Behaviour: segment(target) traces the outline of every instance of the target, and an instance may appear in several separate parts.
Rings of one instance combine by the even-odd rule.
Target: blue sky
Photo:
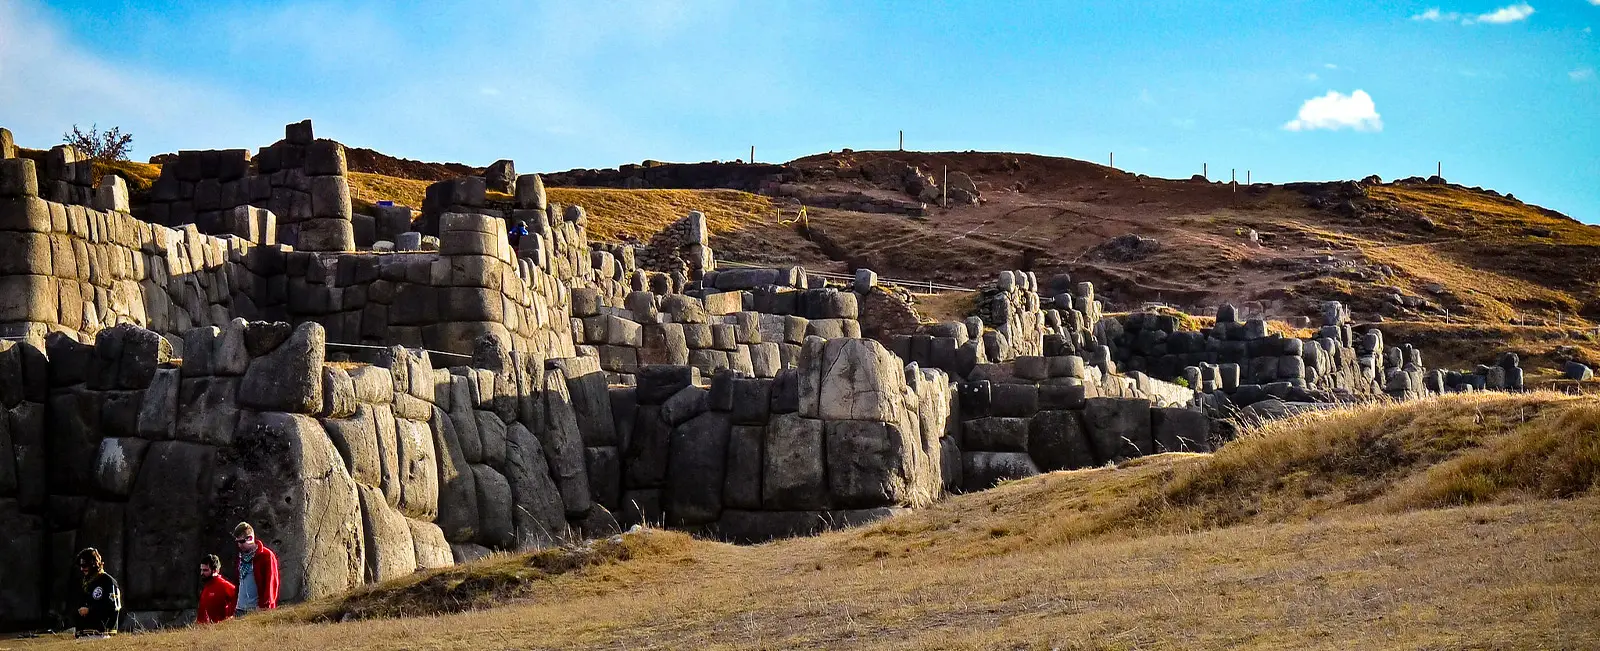
[[[1213,179],[1233,168],[1271,182],[1431,174],[1438,160],[1450,181],[1495,188],[1593,223],[1600,218],[1600,0],[1357,2],[989,2],[743,1],[545,2],[162,3],[0,0],[0,120],[25,146],[50,146],[73,124],[119,125],[135,134],[135,158],[183,148],[260,147],[282,136],[282,124],[312,117],[319,135],[409,158],[477,164],[512,157],[522,172],[612,166],[647,159],[694,161],[743,157],[754,144],[758,160],[775,161],[841,148],[893,148],[900,128],[910,149],[1019,151],[1103,161],[1114,150],[1119,168],[1183,178],[1209,163]]]

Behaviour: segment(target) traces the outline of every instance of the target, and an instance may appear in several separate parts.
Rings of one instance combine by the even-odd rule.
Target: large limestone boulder
[[[323,367],[325,355],[326,334],[322,326],[315,322],[306,322],[295,329],[289,337],[266,353],[251,360],[244,375],[239,394],[239,401],[242,406],[259,410],[310,414],[319,412],[323,403]]]
[[[361,506],[366,565],[364,577],[366,582],[378,582],[390,580],[411,574],[418,566],[411,530],[406,518],[387,504],[380,490],[371,486],[358,484],[357,489]]]
[[[396,418],[396,438],[398,450],[397,466],[399,489],[399,509],[409,517],[431,522],[437,517],[439,498],[439,482],[437,454],[433,433],[427,423],[403,418]]]
[[[876,341],[864,339],[834,339],[818,344],[820,340],[808,338],[800,358],[800,414],[809,417],[819,417],[825,420],[867,420],[891,423],[900,422],[904,412],[905,371],[902,361]]]
[[[134,437],[115,437],[103,439],[100,444],[95,463],[96,486],[102,494],[116,498],[126,498],[133,490],[135,481],[138,477],[140,467],[149,444],[146,440]],[[4,466],[9,460],[0,460],[0,467]],[[0,425],[0,430],[8,430],[4,425]],[[0,431],[0,438],[5,438],[5,433]],[[2,447],[8,451],[9,444]]]
[[[127,604],[142,609],[177,609],[191,607],[199,589],[195,561],[203,551],[224,544],[223,540],[206,540],[204,534],[211,517],[206,509],[214,494],[217,451],[210,446],[181,441],[162,441],[151,444],[145,454],[127,508],[126,551],[126,575],[120,578]],[[269,487],[232,484],[233,490],[252,493],[263,502],[277,497],[262,493]]]
[[[383,471],[380,456],[374,405],[359,404],[354,414],[348,418],[322,419],[321,424],[345,462],[347,469],[355,481],[379,488],[383,482]]]
[[[431,523],[408,519],[406,523],[410,526],[415,550],[417,568],[428,569],[452,566],[454,561],[450,546],[439,527]]]
[[[1153,409],[1151,413],[1152,433],[1156,452],[1207,452],[1211,450],[1209,439],[1210,431],[1210,420],[1203,412],[1193,409],[1171,407]]]
[[[720,516],[723,500],[723,491],[731,425],[725,412],[705,412],[672,429],[664,506],[669,524],[677,526],[703,524],[715,521]]]
[[[508,428],[506,474],[515,507],[513,515],[518,549],[545,545],[565,535],[567,527],[565,516],[566,512],[561,493],[550,475],[550,466],[547,462],[542,444],[522,423],[514,423]]]
[[[765,431],[762,494],[763,505],[768,509],[781,510],[825,509],[828,505],[828,489],[824,464],[825,453],[823,421],[804,418],[794,413],[774,415]]]
[[[1095,465],[1096,458],[1078,412],[1070,410],[1047,410],[1038,412],[1031,420],[1027,451],[1038,468],[1045,471],[1085,468]]]
[[[920,445],[919,436],[898,424],[870,421],[826,421],[826,464],[832,504],[835,508],[870,508],[895,505],[922,506],[926,498],[914,490],[914,468],[911,464],[911,451]]]
[[[239,377],[199,377],[182,379],[180,387],[174,437],[179,440],[218,445],[230,444],[239,416],[239,410],[236,398],[240,384]]]
[[[464,542],[477,540],[480,536],[479,489],[474,471],[469,465],[463,450],[460,433],[454,426],[454,420],[436,407],[432,427],[438,462],[438,516],[435,523],[444,531],[447,541]]]
[[[308,416],[278,412],[244,412],[233,445],[222,450],[221,465],[233,473],[218,491],[216,521],[224,523],[247,521],[254,525],[258,535],[278,554],[280,565],[280,601],[291,603],[342,592],[360,584],[365,576],[363,514],[356,486],[339,453],[315,419]],[[192,554],[179,555],[189,575],[193,575]],[[151,459],[148,455],[144,472],[151,472]]]
[[[480,519],[478,541],[494,548],[509,549],[515,546],[516,540],[513,514],[515,506],[509,483],[505,477],[491,467],[483,465],[471,465],[470,470],[474,477],[477,507]]]
[[[1149,454],[1153,451],[1154,444],[1151,432],[1151,401],[1140,398],[1120,398],[1098,397],[1088,399],[1083,414],[1084,424],[1095,452],[1097,462],[1119,461]]]
[[[964,456],[963,477],[965,490],[970,491],[985,490],[1002,481],[1025,478],[1039,474],[1039,469],[1027,454],[1014,452],[966,452]]]
[[[552,478],[560,490],[568,517],[586,516],[592,502],[590,494],[583,440],[564,375],[559,369],[551,368],[546,374],[544,388],[546,426],[539,433]]]
[[[579,425],[584,445],[592,447],[617,445],[615,430],[610,411],[608,383],[605,374],[600,368],[594,356],[551,361],[564,371],[571,404]]]
[[[33,622],[43,615],[43,596],[40,589],[45,572],[45,552],[48,533],[42,517],[23,513],[19,500],[0,498],[0,559],[5,559],[0,565],[0,626],[10,626]]]

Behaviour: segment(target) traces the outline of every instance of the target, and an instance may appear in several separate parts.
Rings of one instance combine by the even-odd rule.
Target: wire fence
[[[891,283],[905,288],[915,294],[933,294],[946,291],[976,291],[975,288],[965,287],[936,282],[929,280],[894,278],[880,276],[878,280],[883,283]],[[806,274],[815,275],[834,280],[853,280],[854,276],[850,274],[807,270]],[[719,265],[741,268],[773,268],[772,264],[757,264],[724,260],[717,260]]]

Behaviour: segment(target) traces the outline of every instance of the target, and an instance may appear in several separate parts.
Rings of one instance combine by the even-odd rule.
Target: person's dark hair
[[[98,570],[103,568],[103,561],[101,556],[97,549],[91,547],[81,550],[77,555],[77,562],[80,567],[90,566]]]
[[[221,568],[220,559],[216,554],[207,554],[202,556],[201,563],[211,568],[215,572],[220,572]]]

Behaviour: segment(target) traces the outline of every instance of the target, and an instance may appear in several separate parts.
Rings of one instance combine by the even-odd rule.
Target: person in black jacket
[[[117,630],[122,602],[119,588],[115,580],[105,572],[102,557],[95,548],[86,548],[78,553],[77,560],[82,579],[82,594],[76,614],[76,637],[115,635]]]

